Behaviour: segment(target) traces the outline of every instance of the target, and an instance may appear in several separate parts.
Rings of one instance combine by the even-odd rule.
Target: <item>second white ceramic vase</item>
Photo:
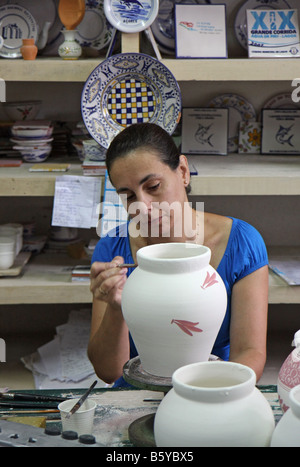
[[[300,385],[293,387],[289,393],[289,404],[290,408],[284,413],[282,417],[277,424],[273,434],[271,443],[271,447],[300,447],[300,435],[299,437],[300,429]]]
[[[293,387],[300,385],[300,331],[297,331],[294,336],[294,339],[292,344],[295,348],[293,350],[288,356],[282,365],[279,372],[277,382],[277,388],[278,396],[281,408],[285,413],[290,406],[289,393]]]
[[[74,60],[78,59],[81,55],[82,53],[82,49],[80,45],[76,40],[75,38],[76,32],[76,30],[68,30],[64,29],[66,30],[61,30],[64,35],[64,42],[59,46],[58,50],[59,56],[65,60]]]
[[[129,276],[122,293],[122,308],[124,317],[136,346],[144,370],[152,375],[170,377],[177,368],[190,363],[208,360],[226,312],[227,302],[227,295],[225,286],[220,276],[209,264],[211,253],[210,249],[204,246],[185,243],[168,243],[148,246],[140,249],[137,253],[138,266]]]
[[[157,447],[269,447],[275,426],[275,422],[272,410],[267,400],[255,386],[256,380],[255,372],[251,368],[237,363],[220,361],[203,362],[185,366],[174,372],[172,379],[173,387],[165,396],[159,406],[155,416],[154,425],[154,436]]]

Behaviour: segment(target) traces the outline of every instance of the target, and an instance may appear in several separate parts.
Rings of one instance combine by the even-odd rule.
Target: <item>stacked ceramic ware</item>
[[[23,239],[23,226],[20,224],[2,224],[0,227],[0,270],[5,270],[11,268],[14,263],[16,257],[22,249]]]
[[[52,139],[53,127],[50,121],[34,120],[33,121],[19,122],[15,122],[11,129],[12,136],[11,140],[14,144],[13,148],[21,153],[24,162],[29,162],[33,163],[38,162],[44,162],[49,156],[51,154],[53,137]]]

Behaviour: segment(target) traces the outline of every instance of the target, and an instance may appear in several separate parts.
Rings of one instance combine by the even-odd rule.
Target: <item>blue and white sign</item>
[[[298,11],[294,9],[288,10],[247,10],[248,51],[249,57],[261,57],[265,58],[283,57],[296,57],[300,56],[299,30],[298,15]]]

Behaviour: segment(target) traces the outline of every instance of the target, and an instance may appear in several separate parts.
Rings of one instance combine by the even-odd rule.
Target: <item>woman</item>
[[[124,364],[137,354],[121,311],[121,297],[126,278],[133,271],[117,267],[123,263],[135,263],[138,249],[147,245],[164,242],[194,242],[205,245],[211,249],[211,265],[218,271],[226,286],[228,297],[228,305],[225,318],[211,353],[223,359],[241,363],[250,366],[256,372],[257,380],[261,377],[265,365],[268,298],[268,260],[265,245],[259,233],[250,225],[238,219],[195,211],[188,202],[190,175],[186,157],[180,154],[171,137],[157,125],[147,123],[129,126],[114,139],[107,152],[107,166],[110,179],[116,190],[122,197],[131,218],[129,222],[98,242],[92,259],[91,276],[91,290],[93,294],[93,310],[88,354],[98,376],[107,383],[124,384],[122,376]],[[167,210],[166,205],[177,208]]]

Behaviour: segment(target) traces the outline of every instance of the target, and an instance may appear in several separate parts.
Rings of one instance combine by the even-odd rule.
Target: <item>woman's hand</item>
[[[91,282],[90,289],[93,294],[94,299],[103,301],[109,304],[111,307],[119,309],[121,308],[121,301],[122,291],[126,281],[127,268],[117,267],[125,262],[122,257],[115,257],[110,263],[98,262],[94,262],[91,268],[90,278]]]

